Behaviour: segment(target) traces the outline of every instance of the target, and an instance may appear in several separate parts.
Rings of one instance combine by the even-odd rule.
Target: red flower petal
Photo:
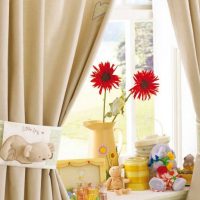
[[[116,68],[114,68],[114,64],[111,65],[109,62],[102,63],[102,62],[98,65],[98,69],[96,66],[93,66],[94,70],[91,75],[92,79],[91,82],[93,83],[93,87],[95,87],[99,88],[99,94],[103,93],[102,92],[102,90],[109,90],[109,92],[112,88],[113,87],[117,88],[118,87],[120,82],[120,78],[116,75],[114,75]]]
[[[134,87],[130,89],[131,93],[132,93],[134,98],[142,99],[143,100],[150,99],[151,95],[156,95],[156,94],[158,91],[159,84],[155,81],[158,81],[159,80],[157,76],[154,75],[153,71],[148,71],[144,70],[140,72],[138,72],[135,74],[134,74],[133,78],[135,82]]]
[[[162,175],[168,172],[167,167],[165,166],[161,166],[157,169],[157,173],[160,175]]]

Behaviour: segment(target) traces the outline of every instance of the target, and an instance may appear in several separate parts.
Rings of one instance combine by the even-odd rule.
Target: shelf
[[[185,190],[176,192],[174,191],[158,192],[154,192],[149,190],[145,191],[133,191],[126,195],[120,195],[122,196],[117,195],[113,192],[109,192],[107,193],[108,197],[108,200],[170,200],[186,200],[186,198],[188,190],[187,189]]]

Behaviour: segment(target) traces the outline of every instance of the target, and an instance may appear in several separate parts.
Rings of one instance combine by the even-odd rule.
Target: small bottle
[[[99,193],[99,200],[107,200],[107,195],[105,186],[102,184],[101,186],[100,184]]]
[[[89,188],[88,200],[95,200],[99,199],[99,191],[98,187],[95,186],[91,184]]]
[[[100,192],[99,195],[99,200],[107,200],[107,193],[103,192]]]
[[[76,191],[77,195],[77,200],[86,200],[85,197],[85,192],[83,187],[82,184],[79,184],[78,188],[77,189],[77,193]]]

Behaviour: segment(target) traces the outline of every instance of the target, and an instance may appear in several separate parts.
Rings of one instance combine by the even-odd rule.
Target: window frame
[[[182,96],[181,89],[182,85],[181,83],[182,79],[181,60],[178,49],[177,48],[173,48],[172,51],[172,81],[173,79],[172,88],[172,106],[173,104],[172,113],[173,122],[172,125],[172,129],[174,133],[172,138],[174,149],[176,153],[177,161],[178,165],[180,166],[182,162],[182,141],[183,137],[182,132],[182,111],[181,106],[182,108],[182,102],[181,100]]]

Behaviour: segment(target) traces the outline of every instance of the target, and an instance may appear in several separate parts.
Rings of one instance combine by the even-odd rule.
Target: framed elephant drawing
[[[1,144],[0,149],[0,164],[4,164],[14,166],[21,166],[33,168],[56,168],[57,157],[58,153],[58,148],[60,139],[60,135],[61,129],[56,127],[41,126],[28,124],[19,123],[11,122],[1,122],[0,125],[0,140]]]

